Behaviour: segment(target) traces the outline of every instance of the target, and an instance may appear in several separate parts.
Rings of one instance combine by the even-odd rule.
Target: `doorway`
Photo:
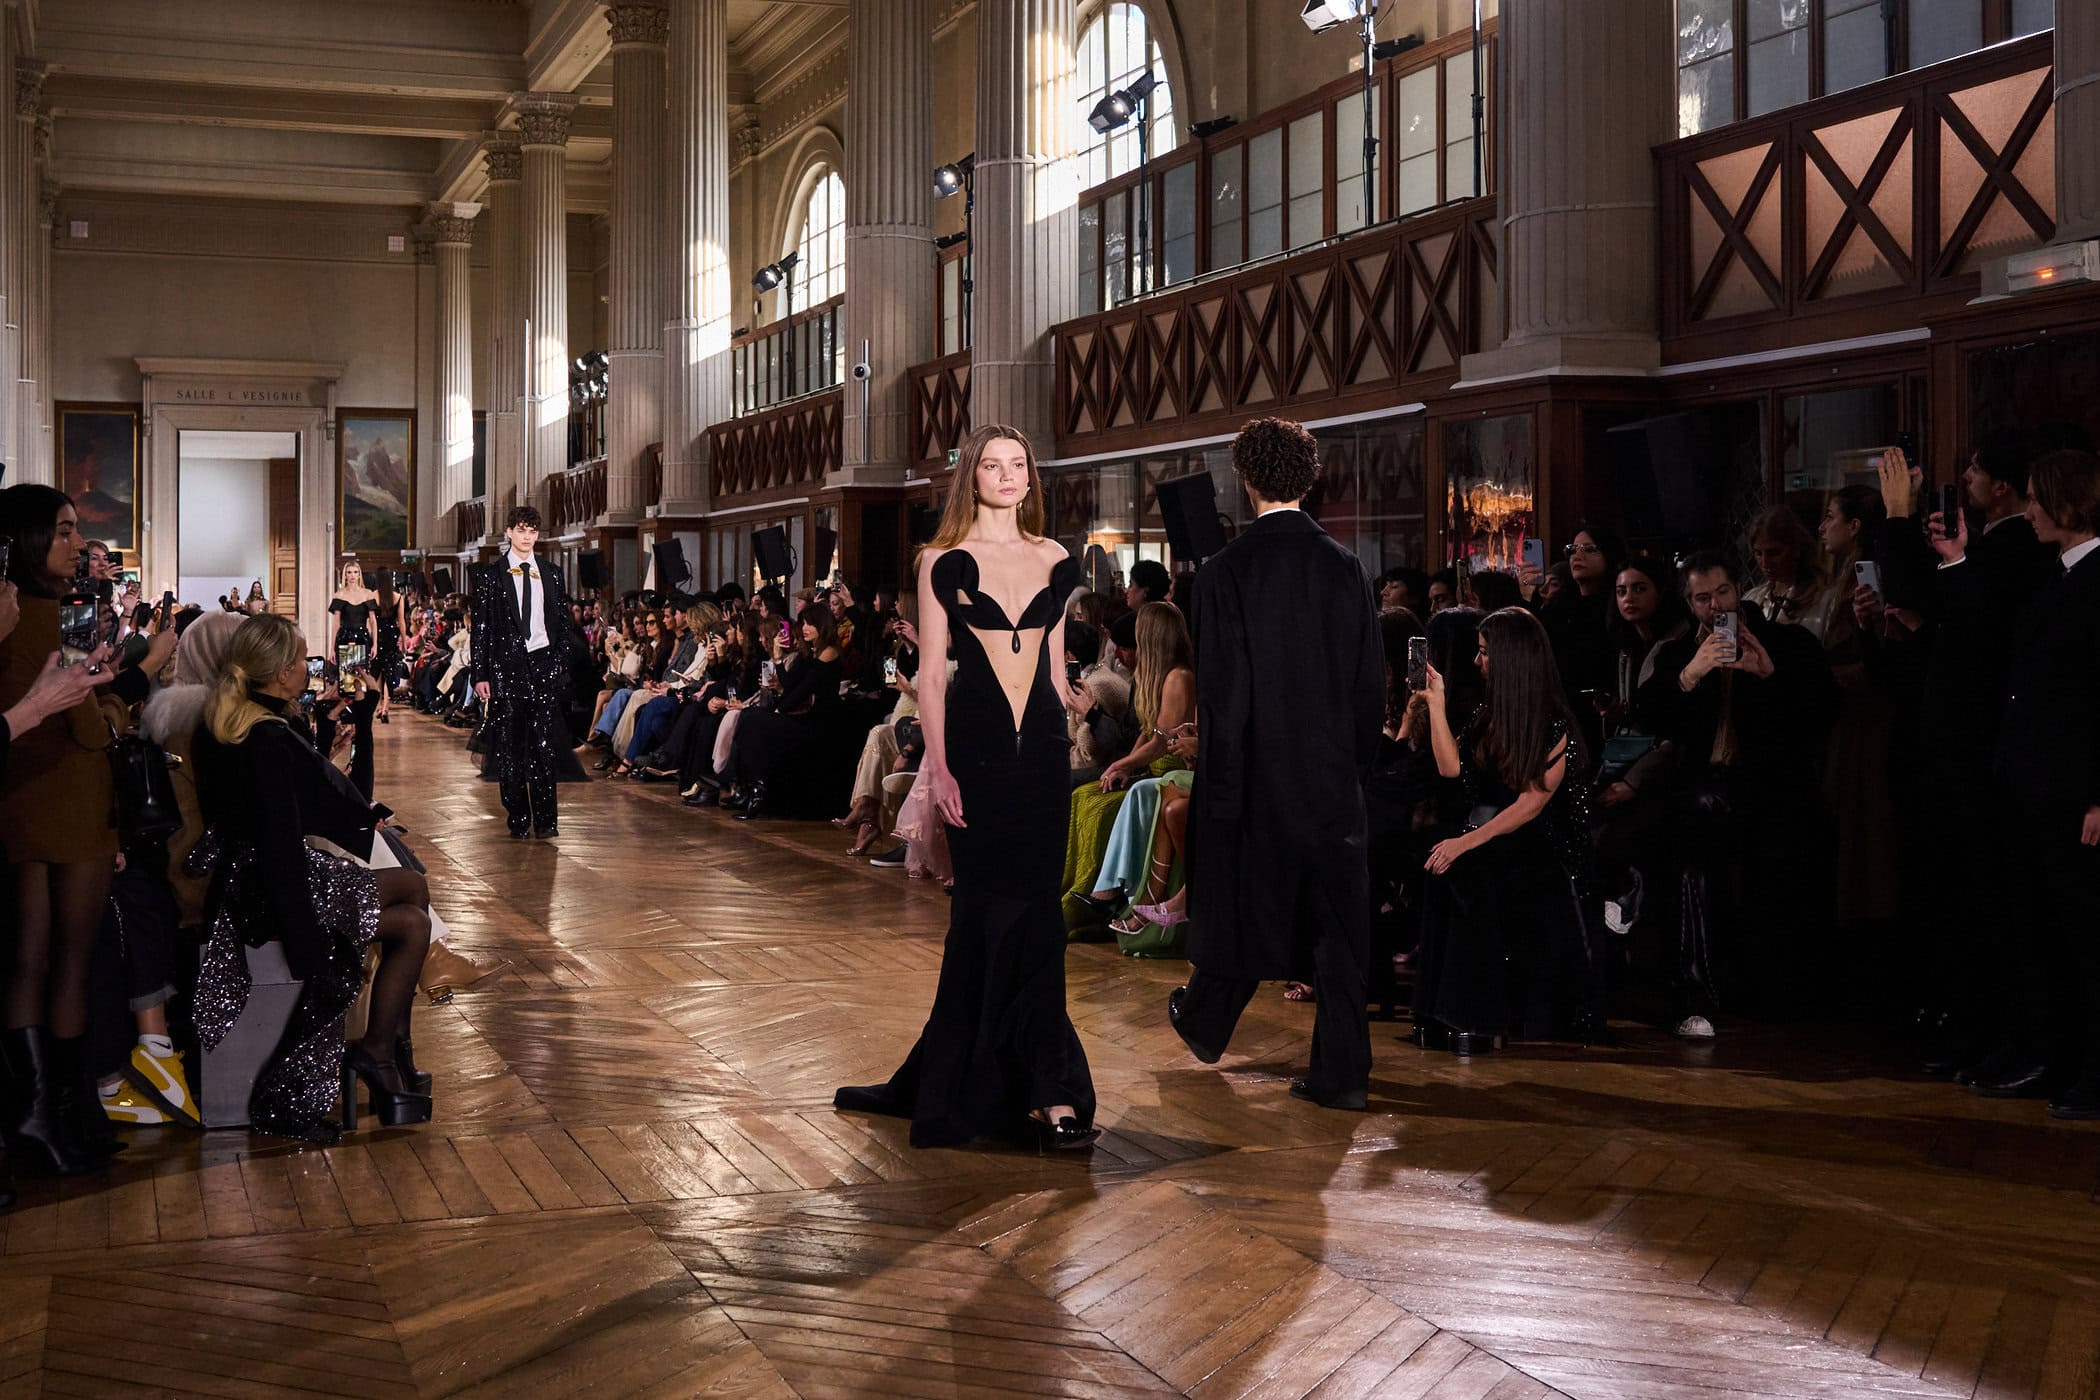
[[[213,611],[229,592],[244,598],[259,581],[274,613],[296,617],[298,588],[299,440],[292,432],[181,430],[178,443],[178,599]]]

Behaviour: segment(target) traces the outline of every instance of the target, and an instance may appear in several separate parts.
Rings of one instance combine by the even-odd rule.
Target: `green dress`
[[[1101,926],[1101,915],[1078,896],[1092,893],[1098,884],[1116,818],[1129,793],[1125,790],[1101,793],[1098,783],[1087,783],[1074,790],[1071,797],[1063,905],[1067,929],[1076,937]],[[1170,754],[1159,757],[1147,770],[1146,776],[1155,778],[1182,768],[1182,761]],[[1149,851],[1150,834],[1145,837]]]

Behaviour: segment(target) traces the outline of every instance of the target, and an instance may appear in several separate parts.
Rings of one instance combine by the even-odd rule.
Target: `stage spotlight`
[[[1340,25],[1359,22],[1371,7],[1365,0],[1305,0],[1300,18],[1315,34]]]
[[[946,198],[965,191],[968,187],[974,172],[974,152],[957,161],[937,167],[933,174],[934,189],[937,197]]]

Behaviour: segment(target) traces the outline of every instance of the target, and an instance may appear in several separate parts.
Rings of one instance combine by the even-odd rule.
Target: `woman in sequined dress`
[[[388,1124],[428,1121],[431,1103],[426,1081],[419,1092],[414,1067],[398,1062],[430,933],[427,884],[414,870],[366,868],[384,812],[360,797],[315,747],[298,699],[307,686],[304,639],[289,619],[267,614],[245,620],[231,638],[193,749],[200,807],[208,829],[192,864],[212,866],[207,937],[195,1003],[199,1038],[210,1049],[240,1015],[249,987],[243,948],[281,939],[287,964],[304,985],[289,1025],[250,1097],[251,1119],[258,1130],[326,1142],[336,1136],[330,1112],[340,1090],[348,1100],[356,1090],[342,1081],[346,1067],[366,1084],[376,1113]],[[342,1022],[358,991],[364,949],[376,938],[382,946],[364,1037],[345,1051]],[[321,838],[355,860],[314,849],[308,838]]]
[[[1471,1054],[1494,1048],[1505,1039],[1592,1038],[1602,1033],[1592,985],[1580,883],[1588,853],[1587,773],[1575,717],[1568,706],[1547,635],[1538,620],[1520,608],[1506,608],[1481,621],[1477,660],[1487,688],[1474,719],[1455,733],[1447,707],[1444,677],[1431,667],[1428,694],[1431,737],[1440,775],[1460,782],[1466,814],[1459,833],[1439,842],[1429,854],[1417,1015],[1426,1046]]]

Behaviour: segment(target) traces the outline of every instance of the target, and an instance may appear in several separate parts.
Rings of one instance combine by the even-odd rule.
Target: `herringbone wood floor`
[[[419,1057],[438,1074],[439,1121],[416,1130],[362,1132],[327,1152],[238,1135],[145,1130],[106,1181],[25,1185],[23,1204],[0,1220],[0,1392],[9,1395],[1103,1395],[1489,1397],[2088,1396],[2100,1371],[2100,1134],[1888,1071],[1870,1055],[1793,1032],[1733,1030],[1704,1050],[1633,1028],[1621,1051],[1533,1050],[1465,1063],[1421,1054],[1378,1025],[1372,1113],[1334,1115],[1286,1097],[1311,1013],[1264,994],[1217,1070],[1188,1058],[1162,1017],[1179,967],[1073,948],[1070,1001],[1094,1065],[1108,1134],[1090,1163],[1000,1151],[910,1151],[902,1124],[833,1115],[831,1086],[883,1076],[908,1047],[930,999],[947,905],[937,890],[844,858],[829,826],[734,823],[621,783],[565,788],[561,838],[550,846],[507,841],[492,790],[471,777],[456,733],[406,714],[380,732],[383,793],[409,823],[460,946],[511,959],[512,970],[417,1017]]]

